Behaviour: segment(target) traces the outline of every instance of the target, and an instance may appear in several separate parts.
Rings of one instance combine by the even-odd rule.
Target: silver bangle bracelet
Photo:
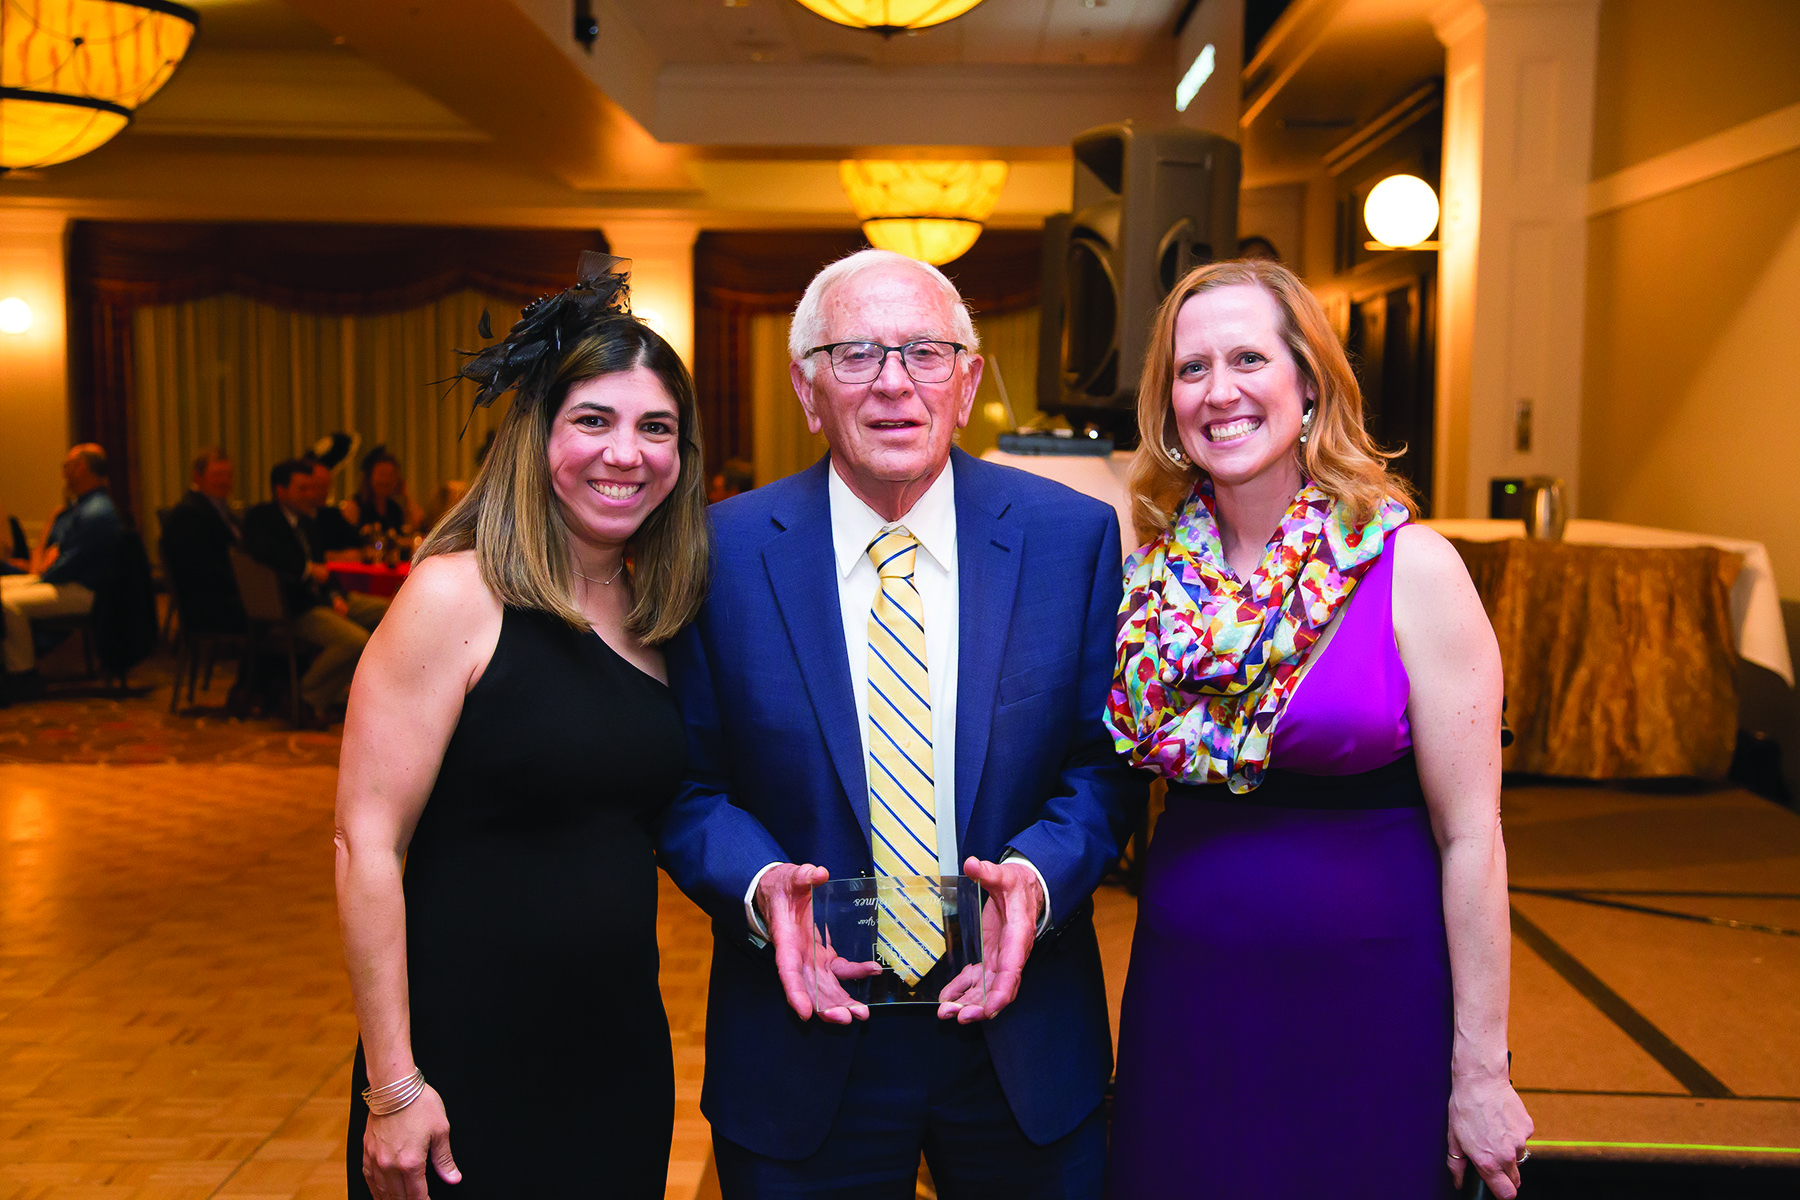
[[[426,1085],[421,1071],[416,1069],[412,1074],[402,1079],[379,1088],[366,1088],[361,1094],[372,1116],[387,1116],[404,1109],[421,1095]]]

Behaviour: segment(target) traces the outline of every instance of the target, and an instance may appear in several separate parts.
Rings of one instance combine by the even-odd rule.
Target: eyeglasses
[[[953,373],[957,354],[968,349],[962,343],[934,340],[915,340],[900,346],[887,346],[873,341],[850,341],[817,346],[807,352],[807,356],[828,351],[834,376],[842,383],[852,384],[871,382],[881,374],[889,353],[898,353],[909,377],[916,383],[933,383],[947,381]]]

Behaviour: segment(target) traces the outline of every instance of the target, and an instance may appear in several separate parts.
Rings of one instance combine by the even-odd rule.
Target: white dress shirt
[[[868,691],[869,619],[879,584],[878,571],[866,551],[883,531],[903,525],[919,544],[913,577],[922,603],[932,719],[932,770],[940,874],[962,874],[962,861],[956,841],[955,748],[960,609],[953,468],[949,464],[902,518],[888,522],[854,494],[833,466],[828,469],[828,499],[842,623],[865,771],[871,771]],[[755,875],[745,896],[747,921],[758,936],[767,933],[753,903],[757,885],[772,863]],[[1040,934],[1049,924],[1047,881],[1025,856],[1008,853],[1003,861],[1024,863],[1038,878],[1046,904],[1038,926]]]

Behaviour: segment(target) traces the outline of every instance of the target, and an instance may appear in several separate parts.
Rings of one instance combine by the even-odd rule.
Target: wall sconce
[[[32,323],[32,314],[29,306],[23,299],[16,297],[8,297],[0,300],[0,333],[9,334],[22,334],[29,330]]]
[[[1440,212],[1438,198],[1429,183],[1415,175],[1399,174],[1383,179],[1371,191],[1364,205],[1364,222],[1369,231],[1377,240],[1364,244],[1371,250],[1413,249],[1438,249],[1441,243],[1427,240],[1437,228]]]

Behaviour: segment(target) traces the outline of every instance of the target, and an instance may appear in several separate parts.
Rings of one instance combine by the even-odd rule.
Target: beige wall
[[[1800,100],[1800,2],[1779,0],[1603,0],[1600,19],[1592,169],[1596,179]]]
[[[59,464],[71,441],[67,401],[63,245],[65,221],[61,213],[0,211],[0,298],[18,297],[30,305],[32,326],[22,334],[0,334],[0,514],[15,515],[33,532],[61,504],[62,488]]]
[[[1581,516],[1757,539],[1768,544],[1782,595],[1800,598],[1800,524],[1792,514],[1794,480],[1800,479],[1800,150],[1792,150],[1594,217],[1589,224],[1587,323],[1585,339]],[[1595,177],[1651,162],[1700,139],[1800,101],[1800,5],[1784,0],[1708,4],[1704,21],[1682,0],[1607,0],[1602,14],[1595,138]]]

